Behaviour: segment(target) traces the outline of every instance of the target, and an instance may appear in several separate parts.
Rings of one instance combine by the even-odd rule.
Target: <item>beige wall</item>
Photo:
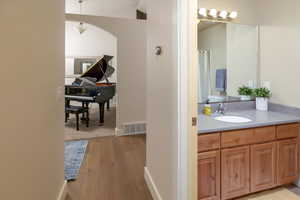
[[[114,18],[107,17],[87,16],[66,14],[66,20],[71,21],[82,21],[99,27],[111,33],[117,37],[117,53],[118,57],[117,64],[118,62],[117,78],[118,82],[117,89],[118,98],[117,119],[117,127],[122,128],[122,123],[127,123],[145,121],[146,115],[146,38],[146,22],[142,20],[137,20]]]
[[[148,17],[147,39],[148,43],[147,66],[147,91],[146,95],[147,99],[147,149],[147,157],[146,166],[149,171],[158,190],[163,200],[176,200],[176,185],[177,155],[177,141],[178,133],[177,128],[178,124],[177,120],[178,114],[178,94],[177,90],[178,78],[178,72],[176,52],[177,50],[176,10],[176,0],[166,0],[162,1],[148,1],[147,7]],[[156,46],[162,46],[163,52],[161,56],[156,56],[154,51]]]
[[[82,14],[89,15],[99,16],[114,17],[125,18],[136,19],[136,10],[138,6],[139,0],[84,0],[82,6]],[[73,14],[80,14],[80,7],[78,1],[74,0],[65,0],[66,9],[66,13]]]
[[[277,103],[292,106],[300,107],[299,77],[300,73],[300,41],[299,37],[300,33],[300,21],[299,23],[300,14],[298,10],[300,6],[300,0],[289,0],[285,1],[275,0],[267,0],[261,1],[257,0],[258,9],[261,27],[260,29],[261,73],[261,81],[270,81],[273,95],[271,101]]]
[[[63,138],[64,130],[63,125],[64,121],[63,117],[64,53],[64,2],[60,0],[42,1],[29,0],[25,1],[13,0],[0,0],[0,20],[1,28],[0,47],[1,63],[0,72],[1,76],[0,80],[1,100],[0,108],[1,112],[0,129],[1,136],[0,145],[0,155],[1,159],[0,172],[0,193],[1,199],[14,200],[56,200],[64,181],[63,166]],[[57,95],[57,89],[61,85],[61,93]]]

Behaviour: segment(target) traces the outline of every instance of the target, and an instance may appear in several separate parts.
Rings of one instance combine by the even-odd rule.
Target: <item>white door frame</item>
[[[178,137],[178,160],[177,183],[177,200],[197,200],[197,126],[192,126],[192,118],[197,116],[198,111],[197,104],[197,62],[198,64],[197,55],[197,10],[198,4],[197,0],[178,0],[177,10],[178,14],[177,18],[178,30],[178,109],[179,113],[178,118],[178,128],[179,132]]]

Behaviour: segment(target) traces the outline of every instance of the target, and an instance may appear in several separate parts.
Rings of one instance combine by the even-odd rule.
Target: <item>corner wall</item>
[[[0,20],[1,28],[0,47],[1,63],[0,72],[1,76],[0,80],[1,102],[0,132],[1,136],[0,145],[0,155],[1,159],[0,170],[0,199],[15,200],[56,200],[64,181],[64,149],[63,145],[64,125],[63,113],[64,67],[64,2],[60,0],[43,1],[29,0],[25,1],[13,0],[0,0]]]
[[[80,21],[97,26],[109,32],[117,37],[117,53],[118,57],[117,76],[118,83],[117,84],[118,104],[117,113],[117,129],[123,129],[122,124],[127,123],[146,121],[146,55],[147,51],[146,42],[146,20],[137,20],[116,18],[68,14],[66,14],[66,21]]]
[[[276,0],[265,0],[263,1],[257,0],[257,9],[259,13],[260,25],[260,39],[261,63],[260,61],[261,69],[261,81],[270,81],[272,91],[273,95],[271,101],[275,103],[291,106],[300,107],[299,77],[300,73],[300,41],[299,37],[300,33],[300,24],[299,20],[300,16],[298,9],[300,6],[300,1],[296,0],[288,0],[284,1]]]
[[[147,149],[146,164],[147,169],[154,183],[152,187],[157,189],[155,200],[177,200],[177,185],[178,153],[178,72],[177,53],[178,49],[177,30],[177,0],[165,0],[163,1],[148,1],[147,8],[148,23],[147,28],[147,88],[146,92],[147,100],[147,111],[146,115],[148,124],[147,129],[147,136],[146,145]],[[158,56],[154,54],[157,46],[162,46],[162,54]]]

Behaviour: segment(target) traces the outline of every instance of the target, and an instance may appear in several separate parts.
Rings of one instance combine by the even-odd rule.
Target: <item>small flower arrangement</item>
[[[254,90],[253,94],[256,98],[256,109],[262,111],[268,111],[268,101],[271,96],[271,92],[268,88],[262,87],[260,88],[258,88]]]
[[[251,100],[251,96],[253,95],[253,89],[249,87],[245,86],[240,87],[238,89],[238,93],[241,97],[241,100]]]
[[[254,90],[253,95],[256,97],[261,98],[265,98],[269,99],[271,96],[271,92],[268,88],[262,87],[263,88],[258,88]]]
[[[252,90],[251,88],[246,86],[241,86],[243,87],[239,87],[238,90],[238,94],[241,95],[248,96],[252,96],[253,92],[253,88]]]

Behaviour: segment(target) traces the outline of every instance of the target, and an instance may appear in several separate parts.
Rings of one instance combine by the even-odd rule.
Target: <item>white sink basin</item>
[[[232,123],[245,123],[253,121],[249,119],[244,117],[232,116],[217,116],[219,117],[215,117],[214,119],[220,121]]]

